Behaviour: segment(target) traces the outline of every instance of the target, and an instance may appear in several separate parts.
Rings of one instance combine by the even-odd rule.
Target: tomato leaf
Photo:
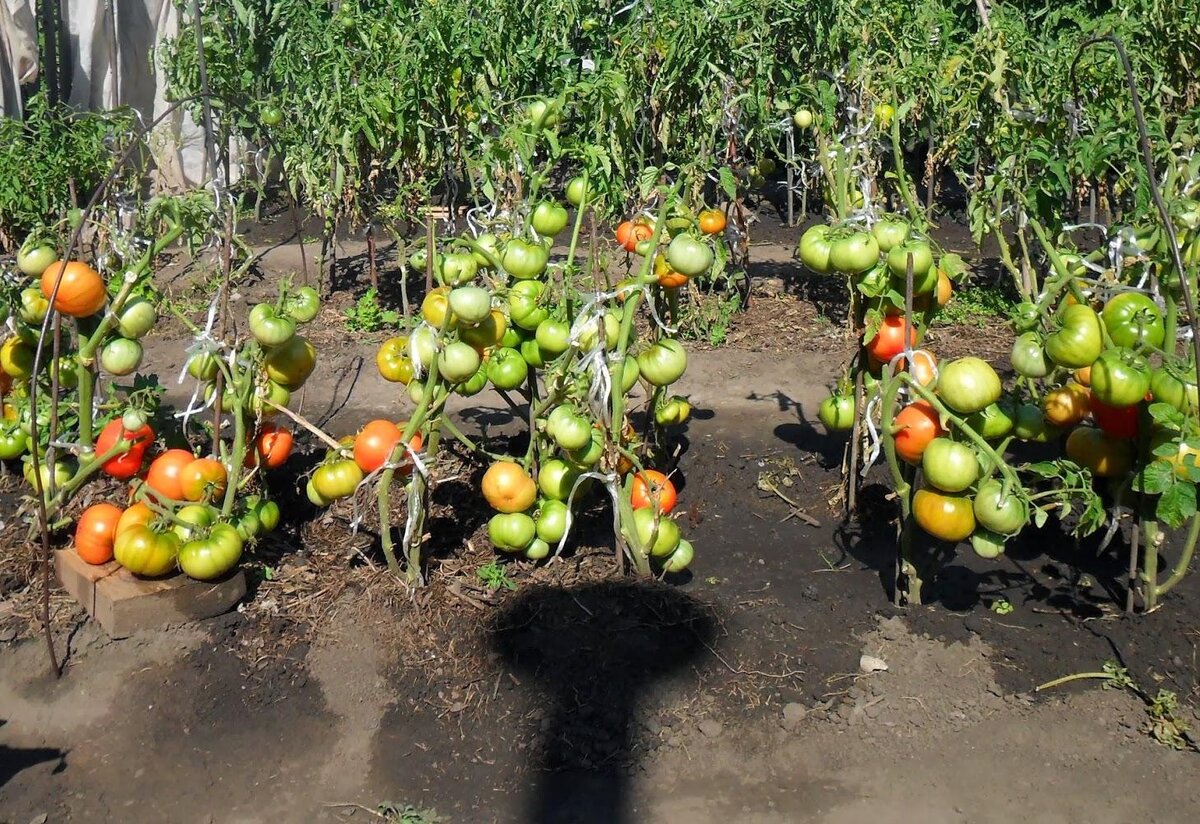
[[[736,200],[737,185],[733,171],[727,166],[722,166],[718,171],[721,188],[730,200]]]
[[[1193,485],[1186,483],[1175,483],[1165,491],[1159,499],[1156,509],[1156,517],[1172,528],[1179,528],[1191,517],[1196,513],[1197,503],[1196,490]]]
[[[1037,528],[1041,528],[1044,527],[1049,518],[1049,514],[1045,509],[1038,507],[1033,510],[1032,517],[1034,523]]]
[[[1148,494],[1160,494],[1164,492],[1175,483],[1175,478],[1173,468],[1170,464],[1162,461],[1152,461],[1139,472],[1135,476],[1133,480],[1133,489]]]
[[[1169,404],[1160,402],[1151,403],[1148,410],[1157,425],[1181,431],[1186,424],[1186,419],[1181,412]]]

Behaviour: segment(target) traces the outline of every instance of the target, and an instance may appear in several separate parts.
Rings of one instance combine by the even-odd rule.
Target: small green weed
[[[476,575],[489,589],[496,590],[503,588],[511,591],[517,589],[517,585],[507,575],[506,568],[493,560],[477,569]]]
[[[935,320],[938,325],[950,326],[963,325],[967,326],[984,327],[998,319],[1006,319],[1013,300],[1003,289],[995,285],[967,283],[956,289],[950,302],[937,313]]]
[[[391,824],[439,824],[444,821],[436,812],[430,809],[421,809],[409,804],[397,805],[391,802],[384,802],[377,807],[378,815]]]
[[[343,311],[347,329],[351,331],[368,332],[374,332],[385,328],[398,326],[400,321],[400,314],[392,310],[385,309],[380,305],[376,288],[370,288],[359,298],[355,305]]]

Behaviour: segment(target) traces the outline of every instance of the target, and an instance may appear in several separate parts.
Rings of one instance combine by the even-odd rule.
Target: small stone
[[[888,671],[888,665],[883,659],[870,655],[864,654],[860,657],[859,666],[861,671],[865,673],[870,673],[884,671]]]
[[[797,728],[807,715],[808,711],[807,707],[797,702],[792,702],[787,704],[783,707],[782,718],[782,725],[784,729],[790,732]]]
[[[699,731],[705,736],[709,738],[715,738],[722,734],[723,728],[722,723],[713,719],[704,719],[698,725]]]

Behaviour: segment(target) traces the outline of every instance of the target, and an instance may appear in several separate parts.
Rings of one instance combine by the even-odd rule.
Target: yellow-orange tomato
[[[1131,469],[1134,461],[1133,445],[1131,439],[1110,437],[1098,429],[1088,426],[1077,426],[1068,436],[1066,444],[1066,453],[1069,458],[1092,472],[1095,476],[1108,478],[1125,476]]]
[[[944,270],[938,269],[938,282],[936,290],[936,297],[938,306],[943,307],[951,300],[953,293],[953,286],[952,282]]]
[[[209,500],[220,498],[226,492],[228,477],[226,469],[220,461],[212,458],[198,458],[183,466],[179,474],[180,488],[184,499],[190,501],[202,501],[207,496]]]
[[[897,453],[903,460],[914,464],[919,463],[928,444],[935,438],[944,433],[936,411],[928,402],[921,400],[904,407],[896,416],[893,423],[895,448]]]
[[[492,508],[503,513],[521,512],[529,508],[534,503],[537,493],[537,485],[521,466],[511,461],[497,461],[490,466],[483,477],[482,484],[483,495]]]
[[[113,547],[119,522],[124,512],[120,508],[110,503],[104,502],[87,507],[79,518],[75,534],[75,548],[82,560],[89,564],[96,565],[105,564],[113,558]]]
[[[1042,408],[1046,421],[1052,425],[1060,427],[1074,426],[1083,420],[1089,412],[1089,391],[1077,383],[1071,382],[1064,386],[1050,391],[1043,397]]]
[[[103,307],[106,299],[106,293],[104,281],[94,269],[83,262],[75,261],[63,262],[59,261],[50,265],[42,274],[40,284],[43,296],[49,299],[54,292],[55,282],[61,276],[61,281],[53,304],[55,309],[65,315],[82,318],[96,313]]]
[[[724,213],[715,209],[704,209],[698,217],[698,224],[700,229],[703,233],[711,235],[719,233],[725,229],[727,222]]]
[[[913,501],[913,516],[920,527],[934,537],[944,541],[956,542],[966,539],[974,532],[976,524],[972,501],[964,495],[942,493],[932,489],[922,488],[915,493]]]
[[[672,269],[666,259],[665,255],[661,253],[656,255],[654,263],[654,271],[659,285],[669,288],[675,288],[683,285],[688,281],[688,277]]]
[[[133,504],[126,509],[120,517],[117,523],[114,534],[118,535],[131,527],[139,525],[148,525],[154,520],[154,512],[145,503],[139,502]]]
[[[908,370],[914,379],[922,386],[931,386],[936,382],[938,360],[932,352],[926,349],[918,349],[913,351],[913,366]],[[900,359],[897,363],[897,370],[906,370],[906,359]]]
[[[1075,381],[1081,385],[1089,388],[1091,384],[1091,366],[1088,366],[1075,370],[1074,375]]]

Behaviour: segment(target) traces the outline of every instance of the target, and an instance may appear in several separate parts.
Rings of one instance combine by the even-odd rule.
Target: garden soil
[[[862,482],[859,517],[842,523],[839,479],[843,444],[813,425],[814,410],[852,349],[809,293],[821,285],[789,276],[784,246],[761,249],[765,289],[734,322],[726,348],[695,347],[681,390],[697,411],[672,451],[680,469],[681,520],[698,553],[690,573],[668,582],[634,582],[618,574],[602,538],[605,508],[584,514],[585,546],[543,569],[510,568],[515,590],[486,591],[473,572],[490,555],[481,536],[483,513],[466,480],[439,499],[435,520],[452,535],[456,557],[436,555],[428,587],[412,596],[386,576],[370,534],[349,536],[337,511],[317,517],[290,492],[285,530],[253,565],[252,592],[237,611],[209,621],[111,640],[61,598],[54,600],[56,639],[67,664],[61,680],[48,676],[41,639],[10,629],[22,593],[9,581],[0,597],[0,724],[0,822],[371,822],[409,805],[452,822],[660,822],[667,824],[810,822],[1191,822],[1200,800],[1200,759],[1154,740],[1146,698],[1166,689],[1180,700],[1171,720],[1196,725],[1200,585],[1191,577],[1152,615],[1124,617],[1119,568],[1048,527],[991,563],[961,552],[932,589],[930,606],[891,607],[895,509],[876,470]],[[339,435],[397,407],[399,394],[374,373],[370,337],[346,335],[329,308],[313,332],[323,358],[304,395],[302,412]],[[513,419],[500,398],[484,393],[452,408],[466,432],[505,431]],[[168,377],[181,364],[186,336],[168,327],[149,340],[147,360]],[[1102,679],[1080,679],[1035,693],[1035,686],[1066,675],[1097,672],[1109,661],[1126,669],[1137,689],[1101,689]],[[940,351],[972,338],[944,329]],[[180,403],[187,392],[168,378],[168,398]],[[1000,341],[988,353],[999,363],[1008,345]],[[252,300],[257,286],[248,282],[239,300]]]

